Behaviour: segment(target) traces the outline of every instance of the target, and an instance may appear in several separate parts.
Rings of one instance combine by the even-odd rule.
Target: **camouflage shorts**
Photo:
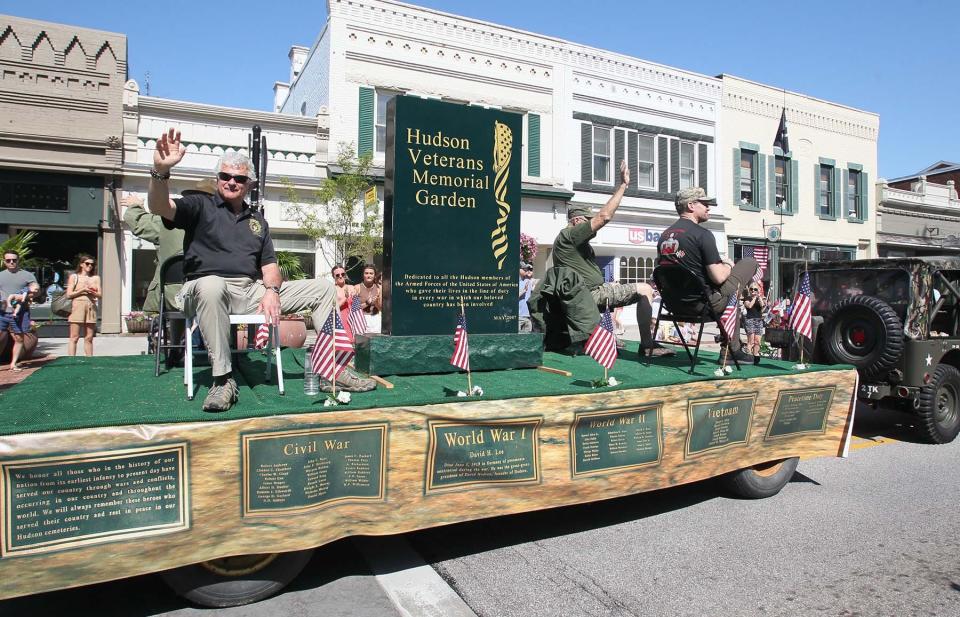
[[[625,306],[638,302],[641,295],[638,293],[636,284],[604,283],[605,284],[591,290],[593,298],[597,305],[601,310],[606,307],[613,308]]]

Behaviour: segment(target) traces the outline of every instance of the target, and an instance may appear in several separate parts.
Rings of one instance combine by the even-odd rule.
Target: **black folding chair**
[[[716,322],[720,328],[720,337],[721,345],[728,345],[727,333],[720,323],[720,317],[713,308],[710,302],[711,289],[689,268],[678,262],[657,266],[653,273],[653,281],[660,293],[661,299],[654,330],[658,332],[661,319],[666,319],[672,322],[680,340],[691,362],[690,370],[692,374],[696,365],[705,324],[709,322]],[[679,325],[680,322],[700,324],[699,330],[693,354]],[[731,355],[738,370],[742,370],[736,356]]]
[[[169,340],[173,331],[170,322],[181,321],[184,325],[183,331],[186,331],[186,315],[181,311],[174,311],[166,309],[165,292],[165,286],[169,284],[182,284],[184,280],[183,268],[184,256],[180,254],[168,258],[161,266],[159,280],[159,292],[160,296],[158,321],[159,325],[154,347],[155,361],[155,376],[159,376],[160,370],[161,355],[163,355],[166,368],[171,368],[171,350],[186,350],[186,343],[178,340]]]

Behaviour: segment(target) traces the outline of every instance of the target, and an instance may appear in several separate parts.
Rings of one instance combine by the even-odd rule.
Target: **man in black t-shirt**
[[[217,166],[216,195],[194,194],[170,200],[167,183],[171,169],[181,161],[185,153],[179,132],[172,129],[158,138],[148,195],[148,205],[151,212],[162,217],[167,228],[184,229],[184,273],[186,282],[181,290],[189,312],[195,312],[210,356],[214,383],[203,404],[204,411],[226,411],[236,402],[239,393],[232,372],[229,338],[230,333],[229,314],[262,313],[270,324],[277,324],[280,315],[310,309],[318,332],[334,308],[335,290],[330,281],[317,279],[284,282],[281,276],[267,222],[261,213],[254,210],[244,200],[251,183],[256,181],[254,168],[246,156],[238,152],[224,153]],[[337,387],[351,391],[372,390],[376,386],[372,380],[360,378],[345,370],[337,378]]]
[[[701,187],[680,190],[676,195],[675,205],[680,218],[662,233],[658,245],[658,264],[663,265],[677,261],[688,268],[711,288],[710,304],[718,314],[722,314],[732,295],[744,291],[759,267],[754,259],[743,259],[735,265],[721,258],[713,234],[700,225],[709,219],[709,207],[716,205],[716,199],[708,196]],[[740,361],[752,362],[752,358],[741,352],[741,342],[738,335],[730,339],[730,348]],[[686,299],[696,312],[703,309],[698,296]]]

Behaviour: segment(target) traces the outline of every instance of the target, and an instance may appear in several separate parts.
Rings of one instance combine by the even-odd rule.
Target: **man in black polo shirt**
[[[713,234],[700,225],[709,219],[709,208],[716,205],[716,198],[708,197],[703,188],[693,187],[677,192],[675,200],[675,206],[680,218],[662,233],[658,245],[659,264],[668,264],[676,260],[687,267],[705,284],[711,288],[710,303],[718,315],[722,314],[732,295],[744,291],[759,267],[754,259],[743,259],[735,265],[730,261],[721,259]],[[742,352],[739,335],[730,339],[729,347],[739,361],[752,362],[752,357]],[[688,300],[694,311],[703,309],[698,296]]]
[[[184,273],[187,280],[180,293],[196,313],[211,361],[214,383],[204,402],[204,411],[227,411],[238,398],[238,389],[232,373],[229,339],[229,314],[263,313],[269,323],[276,324],[281,313],[290,313],[308,309],[313,312],[315,328],[321,328],[334,306],[335,290],[329,281],[317,279],[283,282],[266,219],[243,201],[250,183],[256,180],[253,167],[246,156],[237,152],[223,154],[217,167],[216,195],[192,194],[171,201],[167,184],[171,169],[181,161],[185,153],[179,132],[172,129],[158,138],[148,196],[148,205],[152,213],[162,216],[166,227],[184,229]],[[338,387],[351,391],[365,391],[376,387],[372,380],[359,378],[345,369],[337,379]]]

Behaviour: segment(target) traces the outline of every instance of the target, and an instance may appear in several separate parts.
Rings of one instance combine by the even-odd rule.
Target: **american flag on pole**
[[[789,323],[789,328],[809,339],[812,338],[811,295],[811,288],[808,273],[806,271],[801,278],[800,285],[793,302]]]
[[[743,247],[742,254],[744,258],[752,258],[757,261],[759,268],[753,277],[753,282],[761,283],[765,275],[769,265],[769,248],[765,246],[759,246],[749,245]]]
[[[469,360],[469,356],[468,335],[465,316],[461,311],[458,317],[454,339],[454,351],[450,361],[451,364],[463,370],[470,371]]]
[[[354,349],[339,317],[338,313],[335,308],[324,323],[319,332],[310,358],[313,367],[313,371],[328,380],[334,381],[354,355]]]
[[[259,326],[256,331],[254,341],[254,348],[259,350],[263,349],[268,345],[270,334],[268,323],[264,323]]]
[[[776,136],[773,145],[780,148],[785,155],[790,151],[785,112],[785,108],[784,106],[782,113]]]
[[[350,310],[348,316],[348,321],[354,336],[367,333],[365,317],[361,307],[360,299],[358,295],[354,295],[350,306]]]
[[[592,332],[584,348],[585,353],[596,360],[598,363],[608,369],[613,367],[617,358],[617,352],[616,341],[613,331],[613,325],[611,316],[608,308],[604,310],[599,323]]]
[[[726,333],[729,339],[735,338],[737,331],[737,326],[739,307],[737,293],[734,293],[731,297],[721,316],[720,320],[721,326]]]

